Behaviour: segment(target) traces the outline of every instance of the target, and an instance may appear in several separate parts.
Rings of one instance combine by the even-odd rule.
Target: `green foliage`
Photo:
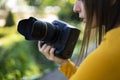
[[[30,1],[26,0],[28,2],[26,3],[30,3],[28,4],[36,7],[39,8],[39,9],[41,13],[39,15],[44,12],[44,9],[48,6],[56,6],[60,7],[61,11],[60,9],[60,12],[57,13],[59,14],[57,14],[59,18],[60,19],[65,21],[69,21],[80,22],[81,20],[79,18],[78,14],[74,13],[73,10],[74,0],[28,0]]]
[[[15,28],[13,25],[14,28],[10,27],[0,27],[0,38],[2,38],[10,35],[13,34],[17,33],[16,29]]]
[[[58,3],[61,3],[65,0],[24,0],[26,1],[28,5],[37,7],[40,6],[40,7],[43,6],[48,6],[61,5]]]
[[[9,26],[10,27],[14,25],[15,23],[13,15],[11,11],[10,12],[9,10],[8,15],[6,19],[6,22],[5,26]]]
[[[28,5],[38,7],[40,6],[40,1],[42,0],[24,0],[26,1]]]
[[[65,1],[63,0],[41,0],[41,5],[46,6],[57,6],[55,5],[59,6],[63,4],[62,3]]]
[[[16,31],[16,28],[14,27],[4,27],[0,29],[0,35],[5,35],[0,38],[0,80],[22,80],[20,79],[24,78],[28,80],[33,79],[34,76],[36,76],[36,78],[41,77],[46,71],[46,69],[52,70],[55,66],[52,62],[48,62],[45,58],[46,57],[41,56],[39,51],[38,50],[37,46],[37,42],[29,41],[25,41],[23,37],[19,35]],[[10,32],[11,30],[11,34]],[[51,64],[48,64],[49,63]]]
[[[74,13],[73,10],[73,4],[72,0],[67,1],[66,4],[65,2],[63,6],[61,6],[61,10],[58,14],[58,15],[61,20],[70,21],[80,22],[80,20],[78,14]]]

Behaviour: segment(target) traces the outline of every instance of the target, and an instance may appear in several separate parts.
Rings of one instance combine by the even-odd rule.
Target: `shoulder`
[[[113,69],[119,70],[120,71],[120,67],[119,69],[120,65],[119,63],[120,59],[120,47],[119,49],[120,43],[120,27],[118,28],[116,28],[108,32],[107,33],[104,38],[103,40],[97,49],[93,51],[90,55],[88,55],[84,61],[83,61],[78,69],[78,72],[77,73],[82,76],[84,76],[84,77],[82,78],[87,78],[83,80],[89,80],[91,78],[92,80],[110,80],[107,78],[110,78],[109,74],[110,76],[110,72],[111,73],[117,76],[118,78],[118,73],[120,73],[120,72],[115,71]],[[116,78],[113,76],[111,76],[112,80],[115,80],[112,78]],[[88,76],[86,77],[85,77],[86,74]],[[83,75],[84,73],[85,75]],[[105,78],[106,75],[106,79]]]
[[[100,45],[101,48],[101,46],[105,48],[109,48],[110,51],[110,49],[113,50],[117,49],[120,45],[120,26],[118,27],[113,29],[109,31],[108,31],[103,39],[103,40]],[[119,50],[120,50],[120,49],[119,48]]]
[[[118,26],[118,27],[111,30],[107,32],[105,36],[106,36],[107,39],[113,40],[120,39],[120,26]]]
[[[96,50],[95,50],[89,55],[88,56],[83,62],[81,65],[88,65],[86,64],[91,65],[89,64],[93,65],[92,68],[94,66],[93,70],[97,65],[97,67],[101,68],[99,67],[103,68],[101,67],[105,68],[109,68],[107,67],[111,66],[116,63],[117,65],[117,63],[120,59],[119,56],[120,58],[120,46],[119,48],[120,44],[120,27],[116,27],[118,28],[113,29],[108,32],[107,33],[104,38],[103,40]],[[113,62],[113,64],[109,64],[112,62]]]

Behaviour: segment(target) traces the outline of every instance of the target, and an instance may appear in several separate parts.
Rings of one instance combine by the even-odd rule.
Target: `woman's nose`
[[[75,13],[79,13],[81,11],[80,6],[81,5],[76,2],[74,5],[73,10]]]

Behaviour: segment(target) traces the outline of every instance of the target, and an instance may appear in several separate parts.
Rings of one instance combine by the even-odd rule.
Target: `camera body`
[[[25,36],[25,39],[28,40],[40,40],[41,42],[41,47],[45,44],[47,44],[53,46],[55,49],[54,55],[58,57],[63,59],[67,59],[71,57],[76,43],[78,39],[80,32],[80,30],[64,22],[59,20],[55,20],[51,23],[41,21],[33,17],[28,18],[30,19],[24,19],[19,22],[18,27],[18,32]]]

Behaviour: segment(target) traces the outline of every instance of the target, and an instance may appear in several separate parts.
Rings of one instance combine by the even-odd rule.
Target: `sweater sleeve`
[[[75,64],[70,60],[68,60],[65,64],[59,67],[59,70],[68,78],[70,78],[77,70],[77,68]]]

